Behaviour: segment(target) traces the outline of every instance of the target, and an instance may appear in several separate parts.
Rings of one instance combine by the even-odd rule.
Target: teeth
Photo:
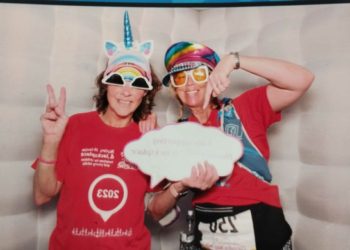
[[[189,94],[193,94],[199,92],[196,90],[192,90],[194,91],[188,91],[185,93]]]
[[[118,100],[119,103],[128,104],[132,103],[130,101],[122,100]]]

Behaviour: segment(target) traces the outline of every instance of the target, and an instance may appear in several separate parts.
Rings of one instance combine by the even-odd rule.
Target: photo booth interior
[[[106,66],[106,57],[102,48],[105,39],[123,41],[123,14],[126,9],[132,17],[132,26],[134,38],[139,41],[154,40],[154,49],[151,62],[156,74],[161,78],[166,72],[163,61],[164,53],[171,43],[183,40],[192,40],[207,44],[221,56],[232,51],[238,51],[242,54],[274,57],[291,61],[309,68],[316,76],[313,86],[299,102],[283,112],[283,121],[269,129],[271,154],[270,167],[274,183],[279,185],[281,198],[286,216],[293,229],[294,248],[298,250],[313,250],[350,249],[350,155],[348,151],[350,140],[349,92],[350,42],[350,4],[291,5],[275,6],[177,8],[163,7],[116,7],[1,3],[0,14],[0,83],[0,110],[1,114],[0,137],[0,201],[0,249],[9,250],[19,249],[36,250],[47,249],[48,239],[55,223],[55,201],[40,208],[35,206],[32,197],[32,183],[33,171],[30,166],[37,156],[41,143],[41,129],[39,119],[46,102],[45,84],[51,83],[57,91],[62,86],[67,87],[67,113],[72,114],[94,109],[92,97],[96,90],[94,79]],[[190,205],[190,195],[179,200],[183,212],[177,222],[164,229],[147,218],[152,235],[152,250],[178,249],[179,234],[185,225],[186,210]],[[167,89],[163,88],[157,97],[155,109],[161,126],[177,120],[178,105]],[[223,96],[235,97],[244,91],[265,82],[241,71],[231,74],[232,83]]]

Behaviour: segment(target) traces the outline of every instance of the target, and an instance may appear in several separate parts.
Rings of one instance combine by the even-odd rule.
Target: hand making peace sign
[[[68,120],[68,118],[65,113],[66,95],[66,90],[63,86],[60,90],[60,96],[57,102],[54,91],[52,86],[49,83],[47,86],[48,99],[48,103],[46,107],[45,113],[40,117],[43,132],[44,140],[57,143],[60,141],[64,133]]]

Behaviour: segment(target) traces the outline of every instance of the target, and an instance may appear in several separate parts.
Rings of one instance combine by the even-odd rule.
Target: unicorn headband
[[[117,70],[124,67],[128,67],[136,69],[145,75],[150,84],[152,82],[151,71],[149,60],[151,55],[153,51],[153,41],[150,40],[140,43],[133,41],[132,32],[130,24],[129,16],[127,11],[125,11],[124,16],[124,43],[116,43],[112,41],[107,40],[104,45],[104,50],[108,58],[108,64],[104,74],[105,78],[112,73]],[[129,76],[134,74],[135,70],[130,70]],[[152,87],[151,85],[148,87]]]

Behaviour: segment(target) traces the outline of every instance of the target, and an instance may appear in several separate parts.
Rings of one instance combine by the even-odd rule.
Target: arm
[[[173,189],[178,190],[180,191],[175,191],[179,193],[186,190],[186,189],[180,182],[176,182],[171,184],[170,185],[167,189],[166,189],[155,194],[155,196],[151,199],[149,203],[148,202],[147,210],[150,214],[154,220],[158,221],[163,218],[166,214],[170,212],[171,209],[175,206],[178,199],[178,197],[175,197],[171,191],[169,190]]]
[[[57,180],[55,170],[55,162],[57,158],[58,147],[64,132],[68,119],[65,114],[66,93],[64,88],[61,89],[59,100],[60,101],[56,102],[55,95],[52,86],[48,84],[47,89],[49,100],[45,112],[41,117],[41,121],[43,133],[43,143],[37,167],[34,175],[33,186],[34,201],[38,205],[48,202],[54,196],[58,193],[61,187],[62,183]]]
[[[267,91],[267,96],[273,110],[275,111],[279,111],[289,106],[302,96],[311,85],[314,79],[314,75],[310,71],[303,67],[292,63],[276,59],[259,57],[241,56],[239,57],[240,63],[240,69],[244,70],[248,72],[263,78],[270,82]],[[207,93],[210,97],[209,92],[213,91],[213,96],[217,96],[227,88],[229,83],[228,77],[236,65],[236,60],[234,55],[231,54],[224,56],[212,73],[209,81]]]
[[[48,163],[39,161],[34,175],[33,187],[34,195],[34,200],[36,205],[41,205],[49,201],[58,193],[60,189],[62,184],[57,180],[55,170],[55,163]],[[50,144],[51,143],[43,143],[42,149],[41,151],[40,158],[45,159],[45,161],[51,162],[55,161],[57,155],[57,151],[58,145],[54,143]]]
[[[191,172],[191,176],[180,181],[172,183],[167,189],[157,193],[153,198],[148,205],[147,209],[155,220],[159,220],[165,216],[175,205],[179,197],[178,194],[183,192],[191,188],[196,188],[203,191],[208,189],[213,186],[219,177],[214,166],[206,162],[205,161],[203,165],[199,164],[195,167],[193,167]]]
[[[267,89],[267,96],[271,106],[274,111],[279,111],[289,106],[302,96],[311,85],[314,79],[314,75],[309,71],[301,66],[281,60],[265,58],[249,57],[241,57],[241,65],[242,69],[266,79],[270,82],[270,84]]]

